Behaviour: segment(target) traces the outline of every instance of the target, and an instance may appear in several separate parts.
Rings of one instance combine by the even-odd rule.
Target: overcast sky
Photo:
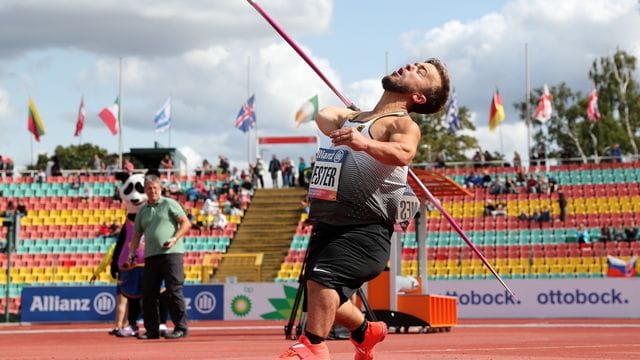
[[[57,145],[77,144],[82,139],[117,153],[118,137],[111,135],[96,114],[103,108],[112,104],[118,93],[119,61],[122,57],[123,144],[126,152],[131,147],[152,147],[155,141],[169,145],[169,133],[155,134],[152,118],[170,95],[172,100],[171,146],[179,148],[195,164],[206,158],[215,163],[219,154],[226,154],[234,165],[247,166],[248,137],[233,127],[236,115],[249,94],[254,94],[259,136],[306,135],[319,134],[312,123],[296,128],[292,117],[303,102],[318,93],[321,106],[342,104],[245,0],[142,0],[127,2],[112,0],[89,1],[71,0],[0,0],[0,153],[11,156],[19,167],[31,162],[31,156],[44,152],[51,154]],[[440,57],[448,66],[460,105],[471,108],[482,148],[494,151],[502,148],[510,160],[514,149],[526,154],[526,132],[512,106],[525,97],[525,42],[529,48],[531,88],[566,82],[575,90],[590,91],[588,71],[593,60],[611,54],[619,47],[640,58],[640,12],[637,0],[581,0],[451,1],[447,2],[398,0],[393,1],[263,0],[258,3],[300,44],[338,89],[362,108],[372,107],[381,95],[380,77],[406,63],[430,57]],[[501,132],[488,133],[489,102],[496,87],[500,89],[507,116]],[[47,131],[38,144],[27,131],[27,103],[29,95],[35,101]],[[269,146],[260,148],[264,157],[304,156],[308,160],[315,150],[313,146]],[[81,139],[73,137],[80,97],[84,96],[88,120]]]

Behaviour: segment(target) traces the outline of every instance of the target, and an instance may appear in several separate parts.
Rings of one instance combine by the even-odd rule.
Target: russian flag
[[[638,256],[633,256],[628,262],[620,258],[608,255],[607,257],[608,263],[608,271],[607,275],[610,277],[634,277],[638,274],[636,268]]]

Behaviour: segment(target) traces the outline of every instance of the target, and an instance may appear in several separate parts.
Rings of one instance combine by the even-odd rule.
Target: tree
[[[88,167],[91,168],[93,157],[96,153],[103,161],[111,156],[115,156],[115,154],[109,155],[108,151],[96,145],[86,143],[79,145],[71,145],[67,147],[59,146],[56,147],[54,153],[60,161],[62,169],[69,169],[80,170]],[[37,164],[28,166],[28,169],[33,170],[44,169],[50,157],[46,154],[39,154]]]
[[[426,115],[412,114],[414,120],[420,127],[422,138],[413,162],[432,162],[436,153],[444,149],[449,161],[467,161],[468,157],[464,154],[471,150],[478,148],[478,142],[476,138],[467,134],[465,130],[475,131],[475,127],[470,120],[470,116],[468,108],[461,106],[458,111],[458,115],[460,119],[461,129],[454,134],[449,129],[448,125],[444,123],[444,112],[430,115]]]
[[[637,138],[636,133],[640,124],[640,106],[638,102],[640,95],[638,84],[634,79],[634,73],[636,65],[636,58],[619,49],[612,57],[603,57],[593,62],[591,70],[589,72],[589,78],[593,81],[599,92],[599,105],[601,114],[605,113],[612,114],[616,113],[620,115],[620,119],[626,132],[627,142],[614,141],[619,142],[623,150],[631,150],[636,157],[638,156]]]

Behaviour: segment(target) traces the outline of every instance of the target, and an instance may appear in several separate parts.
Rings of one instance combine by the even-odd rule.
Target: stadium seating
[[[4,314],[6,293],[10,295],[9,312],[19,313],[21,288],[26,285],[33,286],[54,285],[59,286],[88,285],[94,271],[116,238],[99,236],[99,228],[102,224],[123,223],[127,213],[121,204],[112,200],[117,183],[113,177],[101,176],[81,176],[81,182],[92,189],[94,196],[87,200],[80,199],[78,190],[72,188],[71,180],[63,177],[51,177],[44,183],[37,183],[28,177],[0,177],[0,209],[5,209],[9,201],[16,203],[18,198],[22,199],[28,212],[21,220],[20,239],[11,257],[11,271],[8,280],[6,272],[8,261],[6,253],[0,253],[0,264],[3,270],[0,274],[0,313]],[[203,259],[206,254],[226,252],[241,220],[242,215],[231,215],[225,230],[192,229],[184,239],[185,252],[185,277],[187,283],[200,283],[202,274],[201,270]],[[207,189],[212,185],[221,187],[227,180],[214,174],[198,178],[190,177],[180,177],[181,188],[186,189],[194,182],[201,181]],[[179,200],[187,212],[192,214],[197,222],[203,201],[189,202],[182,195]],[[95,284],[114,284],[107,267],[96,279]],[[249,194],[241,195],[241,209],[245,210],[251,199]],[[4,245],[7,235],[7,227],[2,227],[0,239]],[[220,200],[223,211],[224,202]]]
[[[640,226],[640,162],[553,166],[547,169],[528,168],[528,172],[556,179],[568,199],[566,222],[559,222],[558,194],[526,194],[521,187],[519,194],[490,195],[486,189],[472,189],[473,197],[445,197],[441,199],[444,207],[456,220],[503,277],[521,279],[546,278],[594,278],[607,276],[607,255],[616,256],[626,260],[640,253],[640,241],[612,241],[605,243],[599,241],[601,227],[606,224],[617,229]],[[468,279],[485,279],[493,276],[472,252],[442,215],[434,211],[427,215],[427,262],[429,279],[441,280]],[[303,224],[307,216],[302,213],[297,233],[293,237],[290,249],[282,265],[276,281],[297,281],[311,229]],[[403,247],[401,268],[404,275],[418,276],[418,260],[415,226],[410,225],[407,231],[399,234]],[[519,220],[518,215],[523,212],[529,214],[546,206],[550,209],[553,221],[544,223]],[[482,216],[487,199],[506,203],[507,216]],[[436,170],[462,184],[470,168],[447,168]],[[575,232],[581,222],[585,224],[594,241],[590,244],[577,244]],[[492,176],[516,176],[516,169],[506,167],[487,168]]]

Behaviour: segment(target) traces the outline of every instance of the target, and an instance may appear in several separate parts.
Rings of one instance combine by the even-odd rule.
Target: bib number
[[[336,201],[341,170],[348,154],[346,150],[338,149],[339,150],[321,148],[316,155],[316,161],[310,181],[309,190],[309,197],[319,199],[330,201]]]

